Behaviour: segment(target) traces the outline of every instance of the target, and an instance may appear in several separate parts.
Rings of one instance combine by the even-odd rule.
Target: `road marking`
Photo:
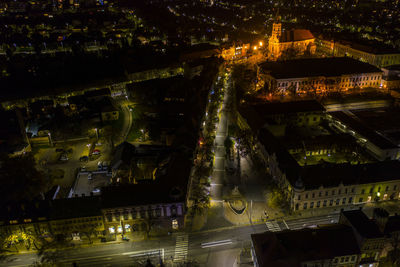
[[[227,239],[229,240],[224,240],[211,242],[203,243],[201,245],[202,248],[207,248],[212,247],[226,245],[234,243],[230,240],[232,239]]]
[[[284,219],[282,219],[283,222],[287,229],[290,229],[288,225]]]
[[[188,251],[188,235],[186,234],[184,235],[180,235],[176,237],[175,253],[174,258],[174,262],[183,262],[186,258]]]
[[[274,232],[281,231],[281,230],[278,223],[274,220],[270,221],[266,221],[266,225],[269,231]]]

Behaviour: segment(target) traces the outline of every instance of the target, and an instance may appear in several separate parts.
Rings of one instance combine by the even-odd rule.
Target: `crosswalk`
[[[188,235],[186,234],[184,235],[180,235],[176,237],[175,253],[174,258],[174,262],[182,262],[186,259],[188,251]]]
[[[276,222],[278,221],[272,220],[268,221],[266,221],[266,225],[269,231],[275,232],[277,231],[281,231],[281,229],[278,223]]]

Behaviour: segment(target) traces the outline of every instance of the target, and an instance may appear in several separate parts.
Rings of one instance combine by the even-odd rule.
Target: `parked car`
[[[87,162],[89,159],[89,157],[87,156],[83,156],[78,159],[82,162]]]
[[[61,148],[56,148],[56,150],[54,151],[59,152],[65,152],[65,150]]]
[[[86,166],[82,166],[80,171],[83,172],[87,171],[86,170]]]
[[[100,188],[96,188],[91,192],[96,193],[100,193],[101,189],[100,191]]]
[[[67,155],[66,154],[62,154],[60,157],[60,161],[68,161],[69,159]]]
[[[125,236],[123,236],[122,239],[124,241],[129,241],[130,239]]]
[[[102,170],[102,163],[100,160],[98,163],[98,170]]]
[[[94,149],[92,153],[92,154],[97,155],[95,154],[100,154],[101,151],[97,149]]]
[[[89,173],[88,176],[88,180],[92,180],[93,178],[92,177],[92,173]]]

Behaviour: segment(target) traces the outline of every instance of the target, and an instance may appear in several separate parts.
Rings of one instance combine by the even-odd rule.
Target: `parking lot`
[[[78,174],[78,176],[75,184],[73,190],[72,189],[68,197],[73,197],[76,195],[81,196],[83,195],[88,196],[92,194],[95,195],[99,195],[101,187],[109,186],[111,179],[111,174],[106,170],[100,170],[94,169],[96,170],[82,170]]]

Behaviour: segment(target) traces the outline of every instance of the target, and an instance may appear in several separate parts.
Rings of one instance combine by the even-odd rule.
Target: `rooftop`
[[[288,31],[283,31],[279,41],[282,42],[292,42],[301,41],[305,40],[314,39],[314,37],[310,31],[305,29],[292,29]]]
[[[338,58],[318,58],[300,59],[284,61],[270,62],[265,62],[260,65],[263,72],[268,73],[273,77],[277,79],[312,77],[335,77],[343,75],[349,75],[363,73],[381,73],[382,71],[375,66],[347,57],[342,57]]]
[[[372,220],[368,218],[365,214],[365,213],[358,209],[359,210],[356,210],[342,211],[341,216],[342,216],[347,219],[347,221],[362,237],[367,238],[379,238],[383,237],[383,235],[379,229],[378,225]]]
[[[372,54],[399,54],[400,52],[400,51],[394,48],[389,46],[382,43],[373,42],[369,41],[364,41],[357,42],[346,40],[339,40],[338,42],[342,44],[350,47],[354,49],[366,52]]]
[[[252,234],[251,236],[257,259],[260,267],[268,266],[281,267],[290,267],[301,266],[301,262],[327,259],[331,259],[335,257],[359,254],[359,248],[351,227],[343,225],[336,225],[313,229],[306,228],[300,230],[279,232],[275,233],[271,232],[267,232],[258,234]]]
[[[102,199],[103,207],[106,208],[134,205],[169,203],[184,202],[186,195],[187,184],[191,168],[191,161],[181,153],[175,153],[166,165],[166,171],[159,174],[155,180],[145,181],[141,181],[137,184],[106,187],[102,189]]]
[[[355,116],[351,116],[347,113],[340,111],[328,113],[334,117],[359,134],[371,142],[375,145],[382,149],[398,148],[398,145],[395,144],[383,135],[368,126],[368,122],[364,122]]]

